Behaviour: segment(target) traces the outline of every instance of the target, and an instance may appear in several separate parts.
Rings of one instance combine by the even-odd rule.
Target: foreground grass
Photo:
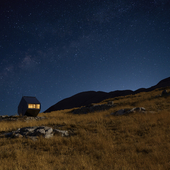
[[[0,132],[15,130],[20,127],[44,125],[60,129],[66,129],[72,131],[75,135],[66,138],[58,136],[49,139],[39,138],[36,142],[26,138],[18,139],[0,138],[0,169],[29,170],[29,169],[56,170],[66,170],[91,169],[95,170],[102,169],[127,170],[139,169],[162,170],[170,169],[170,96],[155,98],[155,95],[161,94],[162,89],[159,89],[152,92],[144,93],[111,99],[106,100],[101,103],[105,103],[109,100],[113,100],[116,106],[106,111],[91,113],[84,115],[72,115],[69,110],[58,111],[49,113],[42,113],[38,116],[45,116],[48,118],[40,121],[32,121],[24,122],[20,121],[6,122],[1,122]],[[147,113],[136,113],[124,116],[112,116],[109,114],[123,108],[132,108],[134,107],[144,107],[147,109]],[[170,87],[166,89],[170,92]]]

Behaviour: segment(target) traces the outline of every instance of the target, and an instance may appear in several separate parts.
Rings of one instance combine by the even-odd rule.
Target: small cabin
[[[38,101],[36,97],[24,96],[23,96],[18,106],[18,114],[22,116],[25,116],[23,115],[29,116],[36,117],[40,111],[41,107],[41,103]]]

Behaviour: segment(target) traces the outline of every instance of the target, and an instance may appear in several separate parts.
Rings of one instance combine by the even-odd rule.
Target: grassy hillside
[[[21,121],[0,121],[0,133],[11,131],[23,127],[44,125],[60,129],[71,131],[74,135],[67,137],[55,136],[49,139],[40,138],[36,141],[24,138],[0,138],[0,170],[8,169],[19,170],[41,169],[42,170],[78,170],[82,169],[93,170],[105,169],[122,170],[137,170],[135,169],[163,170],[170,169],[170,96],[160,97],[154,97],[157,95],[161,94],[163,89],[158,89],[151,92],[115,98],[106,100],[100,103],[105,103],[111,100],[117,105],[109,110],[104,111],[78,115],[74,115],[69,112],[72,110],[65,110],[48,113],[42,113],[37,116],[45,116],[49,119],[45,119],[38,121],[29,121],[25,122]],[[136,113],[120,116],[109,115],[118,110],[126,108],[132,108],[134,107],[145,107],[147,111],[146,113]],[[169,93],[170,88],[166,88]]]

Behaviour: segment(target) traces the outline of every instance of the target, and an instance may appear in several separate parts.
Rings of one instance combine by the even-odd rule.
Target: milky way
[[[10,0],[2,0],[0,3],[0,115],[13,115],[17,113],[17,108],[22,96],[36,96],[42,105],[42,111],[61,100],[79,92],[92,90],[109,92],[109,91],[130,89],[133,90],[143,87],[147,88],[157,83],[170,75],[170,4],[169,0],[102,0],[57,0],[59,1],[51,0],[47,1],[23,0],[14,1]]]

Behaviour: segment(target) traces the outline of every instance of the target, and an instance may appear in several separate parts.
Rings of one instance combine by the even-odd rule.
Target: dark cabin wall
[[[18,114],[21,115],[19,114],[24,115],[27,110],[28,106],[26,101],[22,98],[18,107]]]
[[[40,111],[40,109],[27,109],[26,113],[24,114],[27,116],[31,116],[36,117]]]

